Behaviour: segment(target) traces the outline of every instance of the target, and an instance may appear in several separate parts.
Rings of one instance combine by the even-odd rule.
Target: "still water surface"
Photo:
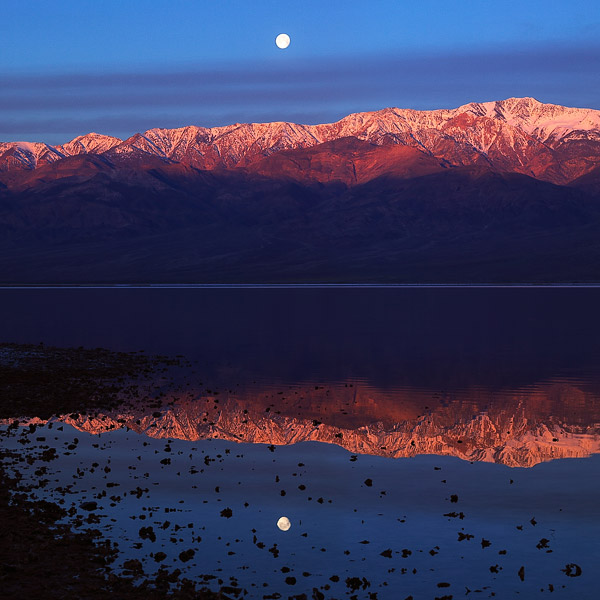
[[[219,587],[232,581],[250,598],[307,596],[379,598],[461,597],[472,592],[481,597],[530,597],[597,598],[594,569],[600,558],[597,539],[600,534],[600,411],[600,289],[242,289],[103,289],[1,290],[1,341],[94,347],[185,356],[195,362],[194,369],[162,383],[168,403],[159,411],[133,407],[87,419],[60,415],[38,428],[62,450],[43,493],[70,506],[95,499],[102,533],[119,541],[125,558],[140,558],[149,571],[163,564]],[[275,525],[281,515],[289,516],[293,528],[283,533]],[[140,539],[139,529],[152,524],[157,540]],[[190,548],[195,556],[183,563],[179,555]],[[15,448],[24,446],[9,438],[4,443]],[[167,555],[160,563],[154,558],[159,550]],[[77,449],[64,451],[76,436]],[[34,478],[35,462],[27,476]]]

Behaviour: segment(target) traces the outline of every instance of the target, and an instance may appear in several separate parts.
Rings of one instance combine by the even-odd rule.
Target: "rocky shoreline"
[[[163,569],[153,578],[147,578],[139,561],[129,561],[124,572],[117,574],[110,568],[120,554],[118,548],[108,540],[103,540],[90,518],[90,528],[78,533],[68,524],[59,522],[68,514],[63,508],[52,502],[30,499],[33,486],[24,486],[19,478],[18,463],[34,459],[26,454],[0,450],[0,585],[3,599],[41,598],[45,600],[85,598],[91,600],[109,597],[146,600],[224,599],[229,596],[198,587],[195,582],[180,577],[180,572]],[[28,415],[45,418],[64,413],[113,408],[140,394],[139,378],[155,377],[169,367],[182,364],[182,360],[136,353],[113,352],[104,349],[60,348],[45,345],[0,344],[0,415],[5,419],[15,419],[14,425],[18,428],[18,419]],[[5,468],[10,462],[14,465],[11,477]],[[9,427],[4,433],[8,436],[14,427]]]

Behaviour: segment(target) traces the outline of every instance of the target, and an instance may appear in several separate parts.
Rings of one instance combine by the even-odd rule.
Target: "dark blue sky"
[[[191,124],[210,126],[249,121],[290,120],[309,123],[334,121],[349,113],[393,106],[428,109],[516,96],[533,96],[542,101],[600,109],[600,4],[595,0],[514,0],[399,1],[307,0],[294,2],[263,0],[54,0],[50,2],[23,0],[3,5],[0,36],[0,140],[42,140],[57,144],[92,130],[122,137],[153,127],[173,127]],[[287,32],[293,40],[288,50],[278,50],[273,41],[279,32]]]

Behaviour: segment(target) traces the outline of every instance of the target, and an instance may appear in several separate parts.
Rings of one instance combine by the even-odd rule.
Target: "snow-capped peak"
[[[107,151],[123,141],[118,138],[93,132],[88,134],[80,136],[63,145],[58,147],[66,156],[90,153],[99,154]]]

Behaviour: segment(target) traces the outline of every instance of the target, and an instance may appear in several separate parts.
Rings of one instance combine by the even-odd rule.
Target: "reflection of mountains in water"
[[[600,452],[600,396],[581,385],[565,380],[553,380],[525,389],[498,392],[479,388],[450,394],[407,389],[390,392],[359,384],[302,387],[290,385],[285,391],[270,389],[249,389],[242,391],[186,393],[165,403],[161,409],[133,407],[93,416],[62,416],[62,420],[90,433],[98,433],[124,427],[155,438],[172,438],[190,440],[214,439],[282,445],[306,441],[315,441],[336,444],[351,452],[392,457],[407,457],[423,454],[449,455],[472,461],[494,462],[516,467],[528,467],[552,459],[582,457]]]

